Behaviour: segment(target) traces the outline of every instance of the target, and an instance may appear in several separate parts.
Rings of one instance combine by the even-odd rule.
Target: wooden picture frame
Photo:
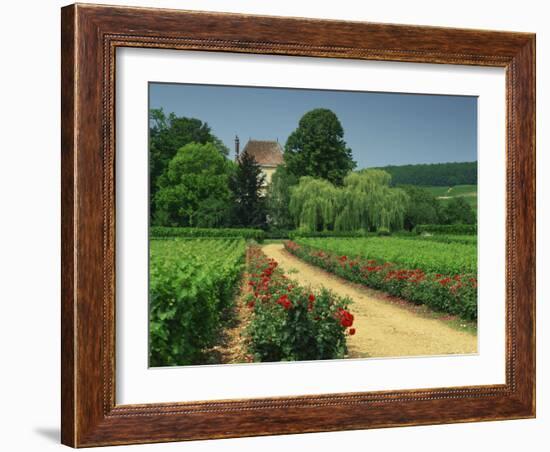
[[[62,381],[62,443],[76,447],[343,430],[412,425],[527,418],[535,417],[535,34],[321,20],[75,4],[62,8]],[[115,51],[119,46],[337,58],[502,67],[506,72],[506,383],[501,385],[318,395],[311,396],[134,405],[115,405],[115,97]]]

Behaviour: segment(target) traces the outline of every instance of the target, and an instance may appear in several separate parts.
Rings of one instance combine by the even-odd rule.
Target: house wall
[[[264,167],[262,166],[261,168],[266,177],[266,185],[269,185],[271,182],[272,176],[276,169],[276,167]]]

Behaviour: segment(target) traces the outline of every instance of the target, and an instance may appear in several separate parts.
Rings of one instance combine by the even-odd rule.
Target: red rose
[[[341,319],[341,325],[345,327],[350,327],[353,323],[353,316],[346,316]]]
[[[356,329],[354,328],[350,328],[349,333],[350,336],[354,335],[356,333]]]
[[[338,320],[339,318],[340,324],[344,327],[351,327],[353,324],[354,316],[348,311],[341,308],[339,308],[339,310],[337,314]]]
[[[277,304],[281,305],[285,310],[288,310],[293,306],[292,303],[288,297],[288,295],[284,294],[286,295],[282,295],[277,301]]]
[[[315,301],[315,296],[312,294],[310,294],[308,300],[309,298],[309,302],[312,303]]]

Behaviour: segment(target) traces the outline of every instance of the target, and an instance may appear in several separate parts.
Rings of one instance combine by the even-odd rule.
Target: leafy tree
[[[408,201],[408,196],[401,188],[390,188],[391,176],[383,170],[366,169],[350,173],[344,180],[344,185],[339,194],[338,204],[339,210],[335,220],[335,231],[352,231],[356,230],[375,231],[384,231],[399,230],[403,228],[404,215]]]
[[[222,199],[210,196],[200,203],[200,207],[197,209],[194,222],[198,228],[217,228],[231,226],[230,222],[231,206],[231,198],[224,197]]]
[[[285,165],[279,165],[272,176],[270,185],[268,187],[267,198],[268,216],[270,227],[277,229],[291,229],[295,226],[290,213],[289,208],[291,188],[298,183],[298,179],[292,174],[288,170]]]
[[[150,181],[151,217],[154,216],[155,203],[153,202],[158,188],[159,179],[166,169],[169,163],[180,148],[192,142],[204,144],[209,142],[214,144],[219,153],[227,157],[229,151],[225,145],[216,137],[212,134],[209,126],[198,119],[182,117],[178,117],[173,113],[166,115],[162,109],[151,109],[149,113],[150,123],[149,146],[149,173]]]
[[[197,143],[190,143],[179,149],[176,154],[169,162],[166,170],[159,179],[157,192],[154,199],[156,210],[153,225],[161,226],[219,227],[226,225],[231,207],[231,194],[228,184],[234,170],[234,164],[220,153],[218,148],[212,143],[201,144]]]
[[[347,231],[357,231],[398,230],[403,228],[403,221],[408,199],[407,195],[401,188],[391,188],[389,184],[391,179],[388,173],[378,170],[364,170],[351,173],[344,179],[343,187],[338,187],[326,180],[313,178],[309,176],[302,177],[298,185],[292,189],[289,209],[294,220],[301,230],[310,232],[324,230]]]
[[[342,185],[344,177],[357,165],[352,158],[351,149],[347,147],[343,138],[344,130],[336,115],[329,109],[318,108],[310,111],[303,115],[299,122],[299,126],[288,138],[285,147],[284,159],[290,173],[297,177],[308,176],[325,179],[336,185]]]
[[[289,205],[289,211],[300,230],[307,232],[332,229],[336,213],[337,195],[337,188],[330,182],[323,179],[316,179],[310,176],[304,176],[300,180],[298,185],[293,188]]]
[[[450,199],[443,209],[442,216],[442,224],[476,224],[476,214],[468,202],[462,197],[455,197]]]
[[[266,220],[266,206],[265,199],[262,195],[262,190],[265,183],[265,176],[260,167],[252,156],[245,152],[239,158],[236,170],[230,181],[230,187],[233,193],[234,200],[233,217],[233,224],[244,227],[261,227],[265,226]]]
[[[441,207],[439,202],[428,190],[414,186],[403,186],[403,188],[409,197],[409,202],[408,202],[404,217],[404,228],[411,231],[416,225],[423,224],[436,224],[440,222]]]

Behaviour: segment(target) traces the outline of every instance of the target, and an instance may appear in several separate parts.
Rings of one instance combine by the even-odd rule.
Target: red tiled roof
[[[242,152],[247,153],[253,157],[260,166],[270,166],[275,167],[283,163],[283,151],[279,143],[275,141],[249,140]]]

